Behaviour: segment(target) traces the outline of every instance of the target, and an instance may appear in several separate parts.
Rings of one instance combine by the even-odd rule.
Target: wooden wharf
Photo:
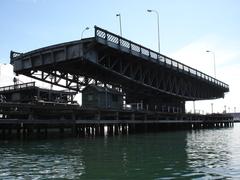
[[[76,136],[88,136],[109,135],[113,135],[133,133],[155,132],[167,130],[199,129],[204,128],[211,128],[232,127],[234,123],[232,116],[228,114],[209,114],[205,115],[199,114],[192,114],[175,112],[158,112],[143,110],[119,109],[113,109],[85,108],[75,104],[70,104],[50,102],[26,103],[12,103],[7,102],[3,103],[0,103],[0,139],[22,138],[47,137],[53,132],[61,136],[65,136],[66,134]]]

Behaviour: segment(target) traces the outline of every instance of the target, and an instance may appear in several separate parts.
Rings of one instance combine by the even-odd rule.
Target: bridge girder
[[[176,102],[190,100],[211,99],[224,97],[224,93],[229,90],[227,85],[207,75],[185,65],[150,50],[102,29],[95,27],[95,38],[84,39],[79,41],[70,42],[39,49],[25,54],[11,52],[11,62],[14,66],[14,70],[17,74],[21,74],[49,83],[70,89],[80,91],[86,86],[90,84],[109,84],[123,91],[126,95],[127,101],[131,102],[143,100],[152,102],[159,101],[172,101],[173,98]]]

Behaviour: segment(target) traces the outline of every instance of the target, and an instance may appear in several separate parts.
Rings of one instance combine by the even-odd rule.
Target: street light
[[[213,103],[211,103],[211,109],[213,115]]]
[[[193,109],[194,115],[196,113],[195,106],[195,100],[193,100]]]
[[[216,68],[215,57],[215,53],[212,51],[208,50],[205,52],[212,53],[213,57],[214,65],[214,78],[216,78]]]
[[[119,13],[115,15],[117,16],[115,17],[118,17],[119,19],[120,33],[121,38],[122,36],[122,31],[121,18],[121,14]]]
[[[159,15],[158,11],[154,10],[152,10],[148,9],[147,12],[152,12],[156,13],[157,17],[157,21],[158,31],[158,50],[160,54],[160,36],[159,23]]]
[[[87,27],[82,31],[81,36],[81,40],[83,36],[83,34],[85,31],[90,29],[91,28]]]

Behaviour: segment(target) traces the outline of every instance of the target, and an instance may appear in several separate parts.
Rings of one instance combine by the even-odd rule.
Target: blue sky
[[[161,51],[167,55],[179,49],[206,34],[214,34],[227,39],[240,39],[240,13],[239,9],[240,5],[240,1],[234,0],[172,0],[150,0],[146,1],[132,0],[126,0],[116,1],[104,0],[100,1],[96,0],[89,0],[85,1],[81,0],[1,0],[0,5],[1,29],[0,38],[1,42],[0,47],[0,61],[9,62],[9,52],[11,49],[24,52],[33,49],[48,45],[76,39],[80,38],[82,30],[87,26],[92,28],[95,25],[105,28],[112,32],[119,33],[119,24],[115,13],[121,13],[122,21],[123,36],[157,51],[157,33],[156,18],[155,14],[147,13],[145,9],[156,9],[160,15],[160,25]],[[93,36],[93,30],[83,34],[86,36]]]
[[[240,1],[236,0],[152,0],[145,1],[133,0],[112,1],[108,0],[46,0],[0,0],[0,22],[1,26],[0,35],[0,63],[9,63],[9,54],[10,50],[25,52],[42,47],[54,44],[80,39],[83,30],[87,25],[92,29],[84,32],[84,37],[93,36],[93,26],[96,25],[115,33],[119,33],[119,22],[115,14],[121,12],[123,36],[133,41],[157,51],[157,30],[156,15],[152,13],[148,13],[146,9],[154,9],[158,11],[160,15],[160,30],[161,52],[165,55],[169,56],[212,75],[212,61],[210,55],[205,52],[207,48],[214,51],[216,55],[217,76],[222,80],[234,88],[233,93],[228,96],[227,102],[222,102],[221,107],[229,102],[229,106],[238,106],[238,102],[232,103],[231,97],[236,99],[238,86],[236,86],[238,73],[237,67],[240,67],[240,56],[238,52],[240,47]]]

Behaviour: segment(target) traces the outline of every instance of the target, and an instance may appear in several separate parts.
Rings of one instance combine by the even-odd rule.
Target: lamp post
[[[193,100],[193,113],[195,114],[196,113],[195,106],[195,100]]]
[[[157,10],[152,10],[148,9],[147,12],[152,12],[156,13],[157,17],[157,21],[158,31],[158,51],[160,54],[160,34],[159,21],[159,14]]]
[[[214,65],[214,78],[216,78],[216,68],[215,57],[215,53],[212,51],[208,50],[205,52],[212,53],[213,57]]]
[[[213,103],[211,103],[211,109],[213,115]]]
[[[115,15],[117,16],[115,17],[118,17],[119,19],[120,33],[121,38],[122,36],[122,31],[121,18],[121,14],[119,13]]]
[[[82,31],[81,36],[81,40],[83,36],[83,34],[85,31],[90,29],[91,28],[87,27]]]

